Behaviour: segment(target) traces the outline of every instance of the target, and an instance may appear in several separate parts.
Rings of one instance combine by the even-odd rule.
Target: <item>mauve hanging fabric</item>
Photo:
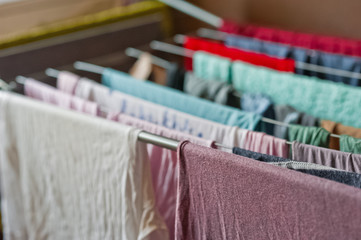
[[[348,153],[319,147],[304,144],[296,142],[292,142],[292,160],[298,161],[314,163],[342,170],[349,171],[361,174],[361,155]]]
[[[292,142],[295,141],[306,144],[322,147],[328,147],[329,143],[330,133],[326,130],[322,128],[316,127],[306,127],[298,125],[290,125],[288,129],[288,140]]]
[[[15,239],[118,239],[168,239],[168,230],[156,208],[153,189],[151,182],[151,173],[145,144],[137,141],[139,130],[102,119],[66,110],[18,95],[0,92],[0,112],[1,196],[5,238],[10,240]]]
[[[268,95],[275,104],[284,105],[289,105],[300,111],[318,118],[335,120],[350,126],[361,127],[361,121],[359,121],[361,114],[361,108],[354,108],[353,106],[361,105],[361,88],[357,88],[343,84],[326,81],[314,78],[270,70],[271,69],[257,67],[237,61],[233,66],[233,84],[236,89],[241,92],[262,93]]]
[[[280,157],[287,158],[289,157],[289,148],[286,142],[286,140],[273,137],[264,133],[250,131],[246,133],[243,149],[261,153]]]
[[[184,92],[190,95],[206,99],[220,104],[225,105],[231,106],[236,108],[240,108],[240,94],[235,90],[233,86],[223,82],[215,81],[208,80],[206,81],[196,76],[192,72],[187,72],[185,77],[184,86]]]
[[[123,113],[146,121],[185,133],[202,138],[216,141],[218,143],[228,146],[235,146],[242,147],[247,130],[234,127],[228,126],[197,117],[147,101],[116,91],[112,91],[106,87],[93,81],[82,79],[78,80],[74,79],[58,78],[58,85],[61,91],[74,92],[75,95],[83,99],[96,102],[100,106],[108,110],[109,111]],[[69,83],[77,88],[73,89],[66,84]],[[76,84],[72,84],[75,80]]]
[[[221,31],[255,38],[262,40],[286,44],[293,46],[301,47],[309,49],[313,49],[332,53],[355,56],[361,57],[361,40],[356,40],[337,37],[325,36],[313,34],[302,33],[266,27],[257,26],[253,25],[239,25],[228,21],[224,21],[223,25],[220,29]]]
[[[133,78],[127,74],[113,69],[108,68],[103,71],[102,80],[103,84],[113,90],[117,90],[130,95],[177,110],[199,117],[223,124],[233,126],[237,126],[241,128],[253,130],[257,127],[260,119],[260,116],[256,114],[244,112],[237,109],[213,103],[209,101],[190,96],[179,91],[152,83],[153,82],[143,82]]]
[[[361,154],[361,139],[355,138],[345,135],[341,135],[340,138],[340,151],[352,153],[357,154]]]
[[[181,240],[205,239],[209,240],[214,239],[319,239],[358,239],[361,225],[361,190],[352,187],[328,180],[285,169],[239,156],[195,145],[184,141],[178,148],[179,160],[179,176],[176,221],[176,239]]]
[[[62,92],[57,89],[35,80],[31,79],[26,79],[24,85],[24,91],[26,96],[45,102],[67,109],[71,109],[80,112],[86,113],[95,116],[99,115],[98,106],[96,103],[84,100],[78,97],[67,94]]]
[[[215,54],[221,57],[227,58],[233,61],[238,60],[244,61],[251,64],[255,65],[262,66],[274,69],[281,71],[290,72],[294,72],[295,68],[294,60],[290,59],[283,59],[273,58],[263,54],[258,54],[240,50],[234,48],[230,48],[220,43],[213,42],[205,40],[190,37],[186,37],[184,45],[185,48],[190,50],[197,51],[205,51],[211,54]],[[185,67],[188,70],[192,70],[192,58],[186,58]]]
[[[259,53],[263,53],[274,57],[294,59],[296,62],[307,63],[325,67],[347,71],[355,73],[361,73],[361,58],[347,56],[311,50],[304,48],[300,48],[282,44],[259,40],[258,39],[241,36],[228,35],[225,40],[225,44],[230,47],[236,47],[242,50],[245,49]],[[314,71],[304,70],[302,68],[298,68],[296,63],[295,73],[303,75],[314,76],[323,79],[331,80],[337,82],[342,82],[354,86],[361,86],[361,81],[356,77],[345,77],[333,74],[322,73]]]
[[[342,124],[327,120],[322,120],[321,123],[321,127],[325,128],[328,131],[333,134],[340,135],[346,135],[357,138],[361,138],[361,129],[343,125]],[[341,149],[340,148],[339,139],[331,136],[330,141],[330,148],[337,150]]]
[[[176,192],[178,177],[177,167],[178,165],[176,152],[168,149],[156,146],[151,144],[147,144],[148,155],[149,157],[152,176],[152,181],[154,189],[157,207],[164,220],[167,225],[169,231],[170,239],[174,239],[175,225],[176,200],[177,192]],[[142,120],[122,114],[109,114],[108,119],[149,132],[155,134],[180,141],[187,140],[193,143],[208,147],[212,146],[214,142],[195,137],[159,126]]]

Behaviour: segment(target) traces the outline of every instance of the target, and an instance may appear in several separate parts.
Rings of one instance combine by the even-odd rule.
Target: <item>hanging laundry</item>
[[[232,150],[232,153],[248,158],[255,159],[253,160],[258,160],[264,162],[285,162],[289,161],[289,159],[268,154],[265,154],[257,152],[244,149],[236,147],[235,146]]]
[[[361,155],[348,153],[343,152],[314,146],[304,144],[296,142],[292,142],[292,160],[298,161],[314,163],[338,169],[357,173],[361,174]]]
[[[208,101],[184,94],[184,93],[149,82],[142,82],[131,77],[128,74],[108,68],[103,72],[102,79],[102,83],[111,89],[120,91],[124,93],[132,95],[154,103],[160,104],[167,107],[216,122],[227,125],[233,126],[237,126],[241,128],[253,130],[257,127],[260,119],[260,116],[256,114],[244,112],[237,109],[219,105]]]
[[[256,113],[266,118],[273,119],[275,119],[275,115],[274,106],[270,98],[264,94],[260,93],[243,93],[241,99],[241,110],[248,112],[251,112]],[[275,126],[276,125],[265,122],[262,121],[260,125],[260,130],[267,133],[267,134],[274,135],[274,130]]]
[[[215,81],[210,80],[206,81],[196,76],[192,72],[187,72],[185,77],[184,86],[184,92],[190,95],[206,99],[220,104],[225,105],[231,106],[236,108],[240,108],[240,94],[235,90],[233,86],[223,82]]]
[[[274,106],[275,112],[275,120],[282,122],[285,124],[298,124],[304,126],[319,126],[319,120],[316,118],[307,114],[300,112],[299,112],[295,109],[294,108],[287,105],[276,105]],[[289,138],[288,137],[288,127],[286,126],[275,125],[274,128],[274,136],[285,139]]]
[[[177,64],[173,62],[167,70],[166,85],[166,86],[182,91],[183,91],[184,84],[185,78],[185,70]]]
[[[290,58],[296,60],[295,71],[298,74],[318,77],[318,78],[331,80],[337,82],[342,82],[354,86],[361,86],[361,80],[354,76],[352,77],[346,77],[335,74],[322,73],[320,72],[305,70],[302,68],[298,67],[297,62],[312,64],[324,67],[347,71],[351,73],[361,73],[361,58],[352,57],[344,55],[340,55],[306,49],[278,43],[274,43],[246,37],[240,36],[228,35],[225,40],[225,44],[230,47],[236,47],[242,50],[244,49],[266,54],[270,56],[281,58]]]
[[[276,104],[283,105],[287,104],[295,108],[300,111],[318,118],[331,119],[349,125],[357,127],[361,127],[361,123],[358,116],[361,116],[361,111],[352,107],[356,103],[361,102],[361,89],[334,82],[320,80],[320,79],[286,73],[277,72],[269,69],[256,67],[251,65],[240,62],[233,63],[233,84],[238,91],[256,93],[263,93],[271,97],[272,101]]]
[[[328,147],[329,143],[330,133],[326,130],[322,128],[316,127],[307,127],[296,125],[291,125],[289,126],[288,135],[288,140],[292,142],[295,141],[306,144],[322,147]]]
[[[239,238],[248,239],[267,239],[271,237],[275,239],[310,239],[314,238],[337,239],[358,239],[361,220],[361,192],[352,187],[325,179],[320,178],[270,165],[239,156],[195,145],[184,141],[178,149],[179,159],[179,180],[178,185],[179,193],[177,202],[176,225],[176,239],[235,239]]]
[[[298,171],[304,173],[323,178],[335,181],[341,183],[356,187],[361,188],[361,175],[356,173],[349,172],[338,170],[334,168],[329,167],[317,164],[294,161],[285,158],[277,157],[271,155],[263,154],[242,149],[238,148],[233,148],[232,153],[245,157],[264,162],[277,166]]]
[[[193,71],[196,76],[205,80],[214,80],[227,83],[231,83],[231,60],[227,58],[211,54],[201,51],[196,51],[193,56]]]
[[[361,139],[354,138],[346,135],[341,135],[340,138],[340,151],[352,153],[359,154],[361,154]]]
[[[297,162],[298,161],[290,161],[288,162],[278,162],[274,163],[270,162],[269,164],[289,169],[296,170],[296,171],[315,176],[345,184],[357,188],[361,188],[361,175],[353,172],[348,172],[322,166],[317,164]]]
[[[170,239],[175,239],[174,235],[175,229],[176,198],[177,194],[177,185],[178,177],[177,168],[178,164],[177,159],[177,153],[171,150],[149,144],[147,144],[148,153],[149,157],[152,176],[152,181],[154,189],[157,207],[164,220],[167,225],[169,231]],[[203,139],[202,139],[185,134],[146,122],[142,120],[122,114],[109,114],[108,119],[110,119],[126,125],[135,127],[145,131],[165,137],[181,141],[184,140],[188,140],[193,143],[208,147],[212,147],[215,142]]]
[[[340,135],[346,135],[357,138],[361,138],[361,129],[343,125],[342,124],[327,120],[322,120],[321,123],[321,127],[326,129],[328,131],[333,134]],[[340,149],[339,138],[336,138],[331,136],[330,141],[330,148],[333,149],[338,150]]]
[[[289,154],[289,148],[286,142],[286,140],[273,137],[264,133],[258,132],[248,131],[246,134],[243,148],[247,150],[275,156],[286,158],[288,158]]]
[[[293,46],[301,47],[311,49],[333,53],[361,57],[361,41],[357,40],[349,39],[338,37],[324,36],[320,35],[296,32],[272,28],[253,25],[239,25],[228,21],[224,21],[223,25],[220,29],[221,31],[259,39],[262,40],[286,44]]]
[[[5,239],[112,239],[120,237],[124,239],[168,239],[167,227],[156,209],[149,164],[145,144],[137,141],[139,130],[100,119],[61,109],[13,94],[0,93],[0,135],[2,144],[0,145],[1,159],[1,196],[3,204],[3,216]]]
[[[26,96],[61,107],[67,109],[72,109],[79,112],[83,112],[97,117],[100,113],[99,112],[98,106],[95,102],[86,101],[82,99],[72,95],[66,94],[50,86],[30,78],[25,80],[24,87],[24,92]]]
[[[231,59],[232,61],[239,60],[255,65],[262,66],[281,71],[290,72],[294,72],[295,66],[294,60],[290,59],[283,59],[273,58],[263,54],[258,54],[240,50],[233,48],[229,48],[222,44],[205,40],[190,37],[186,37],[184,45],[185,48],[190,50],[197,51],[204,51],[210,54],[215,54],[219,56]],[[192,70],[192,59],[186,57],[185,68],[188,70]]]
[[[63,74],[58,77],[57,83],[60,90],[70,93],[74,92],[76,96],[87,100],[96,102],[100,106],[107,109],[107,110],[126,114],[162,126],[195,136],[215,141],[218,143],[228,146],[242,146],[247,130],[234,127],[228,126],[197,117],[138,98],[116,91],[112,91],[108,88],[93,81],[85,79],[78,79],[80,77]]]

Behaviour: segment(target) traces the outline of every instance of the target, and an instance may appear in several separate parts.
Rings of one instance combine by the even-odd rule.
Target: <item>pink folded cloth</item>
[[[151,166],[152,179],[156,200],[157,207],[164,220],[168,227],[170,235],[170,239],[174,239],[176,203],[178,174],[177,169],[178,165],[176,152],[160,147],[151,144],[147,144],[147,148]],[[213,146],[214,142],[199,138],[160,126],[123,114],[112,113],[108,115],[108,119],[119,122],[125,125],[132,126],[148,132],[170,138],[181,141],[182,140],[188,140],[193,143],[208,147]]]
[[[272,239],[326,239],[330,240],[347,239],[359,239],[361,226],[361,190],[356,188],[329,180],[282,168],[239,156],[204,147],[187,142],[183,142],[178,148],[179,164],[179,174],[176,219],[176,239],[198,240],[203,239],[245,239],[249,240]]]
[[[255,152],[276,156],[284,158],[289,158],[289,147],[286,140],[274,137],[270,135],[265,134],[265,133],[249,131],[250,132],[247,132],[245,137],[243,149],[249,150]]]
[[[64,108],[74,110],[80,112],[86,113],[94,116],[98,116],[99,111],[98,110],[98,106],[96,103],[84,100],[78,97],[62,92],[57,89],[33,79],[28,78],[25,82],[24,87],[25,95],[32,98],[48,103]]]

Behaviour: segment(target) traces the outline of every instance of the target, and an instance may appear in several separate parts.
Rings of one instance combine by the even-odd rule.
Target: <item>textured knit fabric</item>
[[[288,135],[288,140],[294,142],[292,141],[297,141],[301,143],[317,146],[322,147],[328,147],[330,134],[328,131],[322,128],[316,127],[307,127],[296,125],[291,125],[289,126]]]
[[[343,125],[342,124],[327,120],[322,120],[321,123],[321,127],[325,128],[328,131],[333,134],[340,135],[346,135],[357,138],[361,138],[361,129]],[[337,150],[341,149],[340,148],[339,142],[339,138],[333,137],[331,135],[330,142],[330,148]]]
[[[220,56],[201,51],[196,51],[193,57],[193,71],[196,76],[203,79],[208,80],[214,80],[227,83],[231,83],[231,60],[227,58],[221,57]]]
[[[142,82],[133,78],[127,74],[108,68],[103,72],[102,79],[102,83],[111,89],[120,91],[124,93],[132,95],[154,103],[160,104],[167,107],[216,122],[223,124],[252,130],[255,129],[259,122],[260,116],[256,114],[244,112],[243,111],[213,103],[209,101],[190,96],[179,91],[155,84],[151,82]]]
[[[235,90],[233,86],[223,82],[207,80],[207,81],[196,76],[192,72],[187,72],[184,83],[184,92],[193,96],[200,97],[220,104],[225,105],[231,106],[236,108],[240,108],[240,94]]]
[[[306,70],[297,66],[297,62],[313,64],[319,66],[348,71],[351,73],[361,73],[361,58],[352,57],[344,55],[333,54],[329,53],[306,49],[307,48],[299,48],[288,45],[259,40],[254,38],[250,38],[241,36],[230,35],[226,37],[225,42],[227,46],[240,48],[241,50],[244,49],[266,54],[270,56],[282,58],[290,58],[296,61],[296,67],[295,72],[302,75],[314,76],[322,79],[326,79],[355,86],[361,86],[361,81],[356,77],[344,77],[339,75],[335,72],[332,74]]]
[[[211,54],[215,54],[221,57],[227,58],[233,61],[239,60],[255,65],[262,66],[274,69],[281,71],[290,72],[294,72],[295,66],[294,60],[288,59],[281,59],[270,57],[266,55],[262,54],[252,53],[248,51],[242,51],[238,49],[234,48],[230,48],[220,43],[213,42],[205,40],[190,37],[186,37],[184,45],[185,48],[190,50],[197,51],[205,51]],[[187,70],[192,70],[192,59],[186,58],[185,66]]]
[[[353,153],[357,154],[361,154],[361,139],[355,138],[345,135],[341,135],[340,138],[340,151]]]
[[[286,142],[286,140],[273,137],[264,133],[250,131],[246,133],[246,134],[243,148],[247,150],[248,150],[265,154],[272,155],[285,158],[288,158],[289,154],[289,148]]]
[[[82,112],[95,116],[99,115],[98,106],[96,103],[84,100],[78,97],[67,94],[58,90],[57,89],[35,80],[31,79],[26,79],[24,86],[24,91],[27,96],[32,98],[52,104],[67,109],[71,109],[80,112]]]
[[[176,63],[172,63],[168,69],[167,68],[166,86],[182,91],[183,91],[184,85],[185,70],[177,64]]]
[[[275,166],[291,169],[308,174],[315,176],[320,177],[338,182],[352,186],[356,187],[361,188],[361,175],[356,173],[343,171],[333,168],[317,164],[294,161],[284,158],[276,157],[271,155],[263,154],[242,149],[238,148],[233,148],[233,153],[244,157],[254,159],[260,161],[269,163]]]
[[[348,153],[343,152],[314,146],[304,144],[296,142],[292,142],[292,159],[296,161],[300,161],[305,162],[314,163],[338,169],[343,170],[349,171],[361,174],[361,155]]]
[[[306,163],[294,161],[289,161],[287,162],[274,162],[276,163],[269,162],[269,164],[289,169],[319,177],[331,180],[351,186],[361,188],[361,175],[357,173],[338,170],[333,168],[326,167],[321,165],[310,163]]]
[[[318,50],[333,53],[356,56],[361,56],[361,40],[356,40],[348,39],[337,37],[326,36],[311,34],[288,31],[284,30],[258,26],[252,25],[244,25],[242,26],[231,22],[225,21],[222,27],[221,26],[221,31],[232,33],[255,38],[263,40],[286,44],[305,48]]]
[[[146,145],[137,141],[138,130],[102,119],[64,110],[23,97],[0,92],[0,102],[1,142],[0,146],[1,162],[1,187],[2,209],[6,239],[116,239],[167,239],[168,232],[163,220],[156,209]]]
[[[236,147],[235,146],[232,150],[233,153],[244,157],[249,158],[256,160],[258,160],[264,162],[288,162],[289,160],[290,159],[275,156],[267,154],[265,154],[248,150]]]
[[[151,144],[147,144],[147,148],[149,157],[152,175],[152,181],[154,189],[157,207],[164,220],[167,225],[169,231],[170,239],[174,239],[176,203],[176,198],[177,194],[176,189],[178,177],[177,167],[178,165],[176,152],[168,149],[156,146]],[[109,114],[108,118],[112,120],[129,126],[133,126],[142,130],[155,134],[180,141],[187,140],[195,144],[209,147],[213,146],[213,142],[195,137],[173,130],[160,126],[122,114]]]
[[[341,183],[358,188],[361,188],[361,175],[357,173],[342,171],[328,170],[308,169],[298,169],[297,171],[326,179],[332,180]]]
[[[156,104],[116,91],[112,91],[108,88],[93,81],[82,79],[77,81],[76,89],[72,89],[66,85],[67,82],[71,83],[73,81],[68,79],[58,79],[58,81],[64,81],[59,85],[65,87],[59,90],[65,91],[74,92],[76,96],[91,101],[98,103],[100,107],[104,108],[109,111],[122,113],[159,125],[163,126],[170,129],[174,129],[184,133],[210,140],[214,140],[218,143],[228,146],[237,146],[242,147],[247,130],[229,126],[210,121],[181,112]]]
[[[258,239],[358,239],[361,225],[361,190],[343,184],[278,167],[239,156],[199,146],[189,143],[182,143],[179,148],[179,174],[176,222],[176,238],[190,240],[197,239]]]
[[[239,62],[233,64],[233,83],[236,89],[243,92],[255,92],[263,93],[271,97],[272,101],[276,104],[290,105],[300,111],[318,118],[335,120],[350,126],[361,127],[361,121],[359,121],[361,114],[361,108],[354,108],[353,106],[361,105],[361,89],[341,84],[309,77],[273,71],[269,69],[256,67]]]

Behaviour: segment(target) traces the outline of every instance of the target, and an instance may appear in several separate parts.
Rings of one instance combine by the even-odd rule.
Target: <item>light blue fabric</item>
[[[300,112],[304,112],[318,118],[331,120],[336,122],[340,122],[345,125],[361,128],[361,88],[349,86],[344,84],[321,80],[316,78],[275,71],[273,70],[254,66],[237,61],[233,65],[233,84],[236,90],[243,92],[258,93],[262,93],[268,95],[275,104],[281,104],[290,105]]]
[[[185,94],[179,91],[149,82],[144,82],[133,78],[125,73],[108,68],[103,72],[102,81],[103,84],[111,89],[116,90],[155,103],[180,111],[216,122],[231,126],[237,126],[245,129],[254,130],[257,126],[261,117],[257,114],[244,112],[237,109],[221,105],[205,100]]]
[[[193,71],[196,77],[201,78],[205,80],[209,80],[213,81],[214,80],[222,82],[230,83],[231,79],[231,61],[230,59],[218,56],[201,51],[197,51],[193,56]]]
[[[298,62],[313,64],[326,67],[348,71],[357,73],[361,73],[361,58],[358,58],[349,56],[334,54],[290,46],[282,44],[278,44],[247,37],[239,36],[227,36],[226,41],[226,45],[252,51],[266,54],[270,56],[282,58],[291,58]],[[337,82],[343,82],[343,83],[355,86],[361,86],[361,81],[356,78],[351,78],[328,74],[310,71],[306,71],[302,69],[298,68],[296,63],[296,73],[303,75],[312,76]]]

